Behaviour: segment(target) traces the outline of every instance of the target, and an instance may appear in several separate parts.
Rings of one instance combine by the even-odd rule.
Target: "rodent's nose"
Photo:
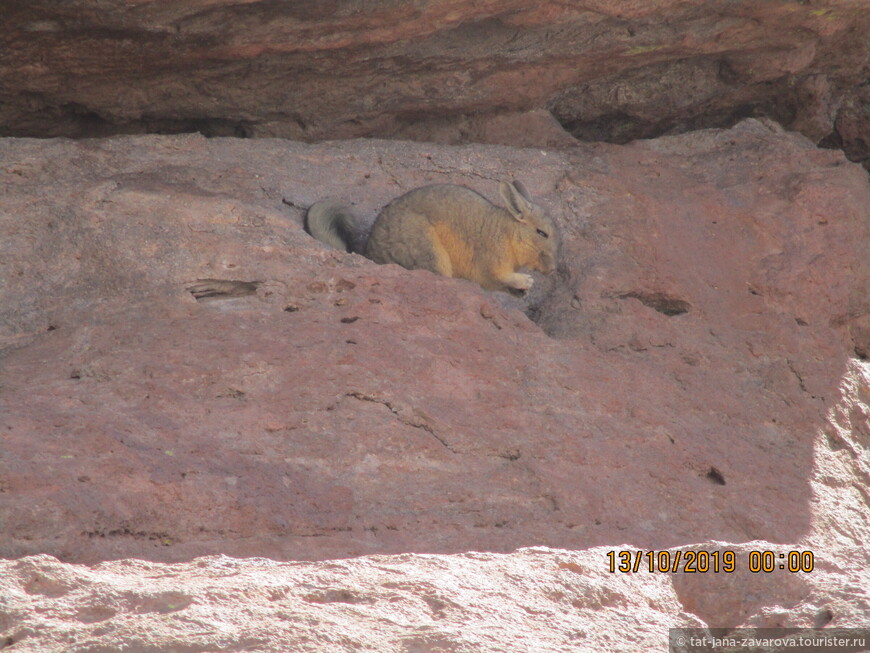
[[[555,258],[547,253],[542,253],[540,259],[541,266],[540,267],[540,271],[545,274],[550,274],[556,270]]]

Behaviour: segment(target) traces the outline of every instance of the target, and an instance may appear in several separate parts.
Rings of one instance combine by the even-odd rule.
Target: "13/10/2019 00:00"
[[[739,553],[728,549],[709,551],[702,550],[628,551],[611,551],[607,552],[608,564],[608,571],[612,573],[637,573],[641,571],[667,573],[732,573],[738,570],[740,557],[746,555],[744,562],[751,573],[771,573],[777,571],[785,571],[793,573],[810,573],[814,567],[814,555],[812,551],[786,551],[780,552],[769,550]]]

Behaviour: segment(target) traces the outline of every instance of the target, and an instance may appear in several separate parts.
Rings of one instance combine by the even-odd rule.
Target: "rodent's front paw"
[[[518,290],[526,291],[531,288],[534,282],[533,277],[527,274],[516,273],[511,277],[510,286]]]

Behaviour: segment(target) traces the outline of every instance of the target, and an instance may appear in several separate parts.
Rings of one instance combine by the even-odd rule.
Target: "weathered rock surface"
[[[261,0],[127,2],[35,0],[6,7],[0,38],[0,134],[22,136],[88,136],[149,131],[287,137],[312,140],[366,136],[407,137],[444,142],[555,143],[568,137],[547,127],[547,111],[579,139],[621,141],[702,127],[727,126],[751,114],[771,117],[819,142],[845,149],[854,160],[867,160],[870,135],[867,131],[870,15],[865,0],[730,0],[656,1],[596,0],[582,3],[442,0],[375,2],[360,0],[279,3]]]
[[[217,651],[444,653],[456,651],[558,653],[593,651],[666,651],[669,627],[703,628],[703,618],[728,618],[749,627],[818,627],[832,623],[865,626],[867,573],[844,570],[839,561],[817,557],[818,569],[811,574],[750,574],[745,566],[750,551],[785,549],[766,543],[731,547],[744,568],[733,574],[676,575],[660,573],[610,574],[606,548],[575,552],[536,548],[508,554],[469,553],[447,556],[418,555],[376,556],[322,563],[279,563],[261,558],[241,560],[218,556],[170,565],[131,560],[103,563],[91,568],[64,564],[46,555],[0,562],[0,629],[11,652],[84,651],[212,652]],[[713,542],[707,549],[725,548]]]
[[[355,639],[339,624],[351,614],[365,624],[367,650],[605,650],[615,610],[628,630],[612,650],[645,650],[666,624],[813,626],[830,611],[832,625],[866,625],[870,406],[870,189],[864,169],[777,127],[749,120],[730,130],[711,130],[627,145],[587,145],[558,151],[366,141],[311,145],[280,141],[148,136],[76,141],[0,140],[0,557],[54,556],[4,563],[0,631],[19,650],[40,650],[38,631],[86,650],[113,650],[112,635],[162,643],[149,650],[280,650],[277,639],[246,639],[245,613],[202,627],[205,605],[261,605],[265,634],[282,618],[297,626],[309,613],[285,593],[337,592],[304,628],[297,650],[324,650],[322,637],[337,636],[334,650],[353,650]],[[528,299],[486,293],[472,283],[381,265],[324,248],[300,229],[303,207],[326,195],[345,196],[368,221],[387,200],[414,186],[437,181],[464,183],[495,199],[497,180],[517,175],[562,226],[564,247],[559,272],[538,279]],[[819,563],[813,574],[610,577],[603,551],[581,552],[596,547],[813,550]],[[377,641],[389,603],[384,571],[361,574],[350,593],[373,601],[344,601],[336,570],[391,568],[432,583],[433,564],[458,582],[478,566],[482,577],[427,604],[425,583],[399,594],[405,620]],[[513,566],[522,586],[540,573],[569,575],[568,587],[537,586],[543,611],[508,636],[497,613],[507,603],[530,615],[516,589],[487,584]],[[400,556],[302,565],[193,559],[218,554],[310,561],[381,554]],[[137,608],[168,589],[149,577],[166,573],[185,609]],[[608,627],[586,643],[564,639],[585,631],[574,609]],[[278,578],[278,603],[264,606],[256,574]],[[418,633],[420,610],[451,613],[443,625]],[[147,631],[145,613],[195,630]],[[552,633],[535,649],[520,631],[532,622]],[[251,579],[224,594],[222,564]],[[508,553],[532,545],[579,551]],[[151,560],[75,567],[126,558]],[[542,559],[576,561],[578,570]],[[325,576],[309,589],[305,574]],[[476,558],[466,551],[506,552]]]

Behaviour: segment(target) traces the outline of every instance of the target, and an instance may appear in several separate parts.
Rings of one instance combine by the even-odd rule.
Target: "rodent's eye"
[[[547,233],[541,229],[537,229],[537,234],[544,238],[548,238],[549,237]]]

